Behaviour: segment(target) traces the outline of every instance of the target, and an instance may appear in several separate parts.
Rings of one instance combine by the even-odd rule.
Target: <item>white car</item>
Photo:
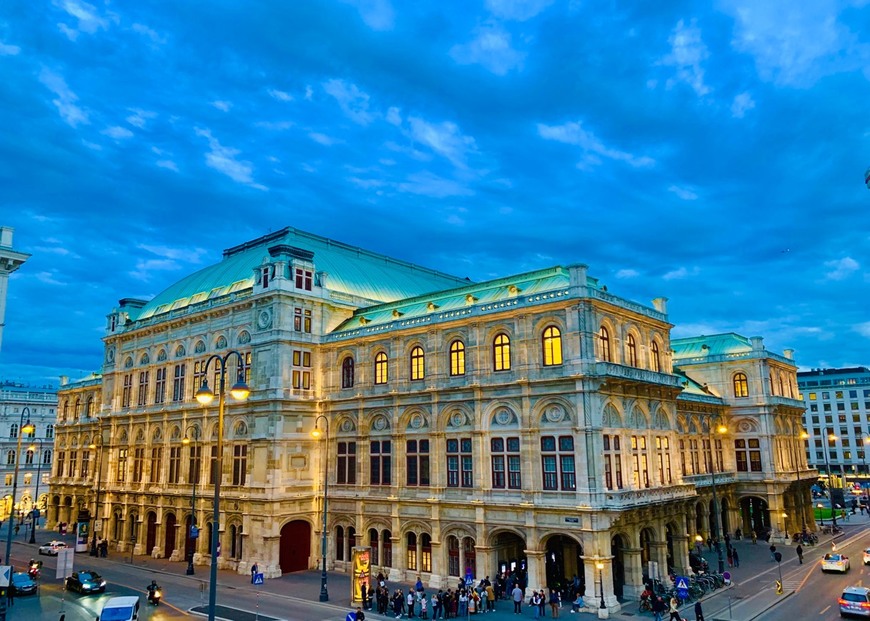
[[[863,550],[863,564],[866,565],[870,565],[870,548],[867,548]]]
[[[67,544],[61,541],[51,541],[47,543],[42,545],[38,549],[38,554],[43,555],[58,556],[58,550],[66,548]]]
[[[821,562],[821,568],[823,572],[834,571],[844,573],[848,572],[850,568],[850,563],[848,557],[844,555],[836,553],[827,553],[823,558]]]

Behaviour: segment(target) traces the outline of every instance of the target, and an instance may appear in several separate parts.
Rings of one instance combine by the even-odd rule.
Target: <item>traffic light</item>
[[[776,593],[777,595],[781,595],[783,594],[783,590],[782,583],[779,579],[775,581],[776,589]]]

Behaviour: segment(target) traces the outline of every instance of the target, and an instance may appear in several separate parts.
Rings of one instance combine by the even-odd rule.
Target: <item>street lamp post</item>
[[[829,460],[829,446],[830,442],[836,441],[837,437],[830,428],[826,428],[826,440],[824,444],[824,454],[826,469],[828,476],[828,493],[832,516],[832,528],[837,526],[835,505],[834,504],[833,492],[832,475]]]
[[[188,532],[188,538],[194,540],[194,549],[197,538],[193,537],[196,526],[196,490],[200,476],[201,462],[201,445],[192,445],[191,440],[186,434],[181,443],[192,446],[188,448],[195,456],[195,458],[191,458],[190,463],[191,467],[190,474],[192,486],[191,507],[191,517],[190,526]],[[186,575],[194,575],[195,571],[193,562],[194,550],[191,551],[188,557],[188,566],[186,571]],[[193,441],[198,443],[199,439],[199,427],[193,426],[189,428],[193,431]],[[195,463],[197,470],[192,469]]]
[[[37,474],[35,490],[35,505],[31,512],[31,530],[29,543],[34,544],[36,543],[35,536],[35,530],[38,522],[39,506],[39,488],[41,472],[42,454],[43,443],[41,439],[35,439],[35,442],[38,443],[38,453],[36,450],[36,444],[30,446],[29,450],[34,451],[37,459]]]
[[[323,458],[324,463],[323,470],[324,474],[323,487],[322,520],[321,548],[322,556],[321,565],[322,563],[321,584],[320,601],[324,602],[329,600],[327,584],[327,569],[326,565],[327,545],[327,521],[328,475],[328,442],[329,422],[327,417],[323,415],[318,415],[315,420],[315,427],[311,434],[315,438],[320,438],[322,434],[324,439]],[[324,429],[321,433],[319,426],[320,419],[323,419],[324,425]]]
[[[607,618],[607,610],[604,595],[603,578],[603,574],[604,564],[600,561],[596,561],[596,569],[598,570],[599,576],[600,599],[598,616],[601,618]]]
[[[718,566],[718,571],[720,574],[725,571],[723,553],[721,542],[720,521],[720,512],[717,494],[715,461],[716,449],[713,437],[713,428],[712,424],[708,424],[708,434],[710,445],[710,462],[711,484],[713,500],[713,537],[716,546]],[[727,432],[727,427],[721,425],[715,429],[719,434]]]
[[[8,521],[7,538],[4,559],[8,565],[12,565],[10,557],[13,531],[14,513],[19,472],[21,445],[22,438],[25,433],[31,433],[35,430],[35,426],[29,421],[30,410],[28,406],[22,408],[20,423],[18,429],[17,448],[15,458],[15,463],[12,496],[12,503]],[[25,423],[25,414],[27,414],[27,422]]]
[[[220,512],[219,508],[222,473],[222,457],[226,383],[227,363],[228,359],[233,356],[237,358],[238,377],[236,382],[229,391],[236,401],[245,401],[251,392],[244,381],[245,375],[245,362],[242,354],[232,349],[223,357],[213,354],[207,360],[203,371],[204,377],[201,387],[197,390],[195,397],[200,404],[207,405],[212,401],[215,395],[208,387],[207,379],[209,366],[214,361],[219,371],[218,404],[218,429],[216,444],[216,449],[212,529],[208,619],[215,621]]]
[[[99,517],[100,503],[101,479],[101,456],[103,451],[102,432],[100,428],[99,433],[99,443],[93,442],[89,445],[89,449],[95,451],[95,472],[94,476],[95,486],[95,506],[90,553],[90,555],[95,557],[99,555],[97,544],[97,524],[99,523],[102,531],[102,522]]]
[[[785,540],[788,541],[789,537],[789,534],[786,521],[788,517],[788,516],[787,512],[782,512],[781,515],[783,523],[783,528]]]

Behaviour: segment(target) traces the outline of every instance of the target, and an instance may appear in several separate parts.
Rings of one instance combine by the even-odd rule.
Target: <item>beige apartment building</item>
[[[767,352],[760,339],[728,334],[671,340],[665,299],[647,306],[613,295],[582,265],[558,266],[478,284],[289,228],[226,250],[222,261],[186,277],[150,301],[124,299],[107,317],[102,374],[61,385],[48,522],[89,520],[116,550],[202,564],[209,563],[217,408],[200,406],[193,396],[204,380],[213,388],[221,383],[210,355],[227,357],[227,386],[242,372],[252,393],[246,402],[227,401],[224,430],[220,534],[222,567],[245,574],[255,562],[268,577],[319,567],[324,472],[328,478],[328,569],[349,572],[352,546],[371,546],[373,566],[395,580],[422,580],[432,587],[454,586],[457,578],[512,572],[528,587],[564,585],[577,575],[588,596],[601,592],[610,611],[619,610],[618,598],[639,594],[651,561],[684,572],[694,536],[754,529],[779,537],[812,523],[810,491],[817,474],[807,467],[801,431],[802,411],[791,355]],[[192,517],[204,534],[190,538]],[[722,515],[714,521],[713,489]],[[327,431],[325,440],[312,437],[314,427]]]

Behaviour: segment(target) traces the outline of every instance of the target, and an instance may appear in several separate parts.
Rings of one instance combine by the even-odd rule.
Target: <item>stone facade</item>
[[[528,587],[563,586],[576,574],[588,596],[597,596],[601,577],[608,610],[619,609],[618,597],[638,594],[651,560],[683,572],[688,567],[690,539],[713,532],[712,497],[715,488],[725,531],[771,530],[776,537],[808,519],[808,486],[817,474],[807,469],[803,454],[786,459],[804,410],[801,401],[773,394],[762,378],[774,366],[794,383],[795,363],[739,337],[728,361],[689,362],[678,367],[663,298],[648,307],[609,294],[582,266],[558,267],[477,284],[455,282],[436,292],[416,279],[423,268],[403,265],[409,279],[379,276],[383,258],[338,244],[295,247],[277,235],[240,245],[252,273],[242,284],[225,281],[196,285],[221,295],[200,295],[187,280],[172,291],[184,302],[124,300],[108,317],[103,375],[61,387],[51,521],[89,520],[95,511],[107,527],[101,532],[115,549],[207,564],[209,537],[187,538],[192,507],[205,536],[211,531],[210,459],[217,435],[216,408],[198,406],[193,396],[205,378],[212,389],[221,383],[210,355],[227,358],[227,386],[237,378],[236,353],[242,356],[251,398],[239,404],[228,398],[225,417],[220,526],[222,567],[245,573],[255,561],[267,577],[319,566],[324,472],[328,480],[327,567],[350,572],[353,545],[371,546],[374,566],[396,580],[422,580],[432,587],[453,586],[459,576],[515,572]],[[755,383],[749,400],[714,386],[714,375],[727,387],[731,364],[736,360]],[[81,474],[81,452],[93,444],[99,470]],[[351,287],[340,264],[372,281]],[[221,265],[228,266],[241,256],[231,248]],[[69,405],[93,399],[92,411]],[[311,437],[316,423],[327,439]],[[403,287],[385,301],[378,294]]]

